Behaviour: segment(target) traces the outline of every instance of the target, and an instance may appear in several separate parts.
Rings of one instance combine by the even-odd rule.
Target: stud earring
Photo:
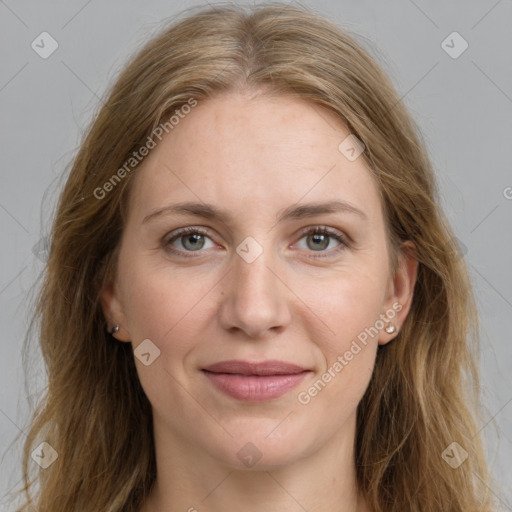
[[[391,334],[395,332],[396,330],[396,328],[394,324],[390,323],[385,329],[385,331],[389,334]]]
[[[116,334],[119,330],[120,328],[118,324],[116,324],[112,330],[111,333],[112,335]]]

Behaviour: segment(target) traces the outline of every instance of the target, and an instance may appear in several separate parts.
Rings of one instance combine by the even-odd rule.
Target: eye
[[[326,252],[330,253],[332,252],[336,253],[344,249],[349,246],[347,238],[341,233],[326,227],[315,227],[306,229],[302,234],[302,239],[306,238],[306,249],[309,249],[314,252]],[[334,238],[339,244],[329,251],[324,250],[329,247],[330,243]],[[322,255],[320,256],[312,256],[315,257],[327,257]]]
[[[176,231],[165,237],[162,242],[164,249],[169,252],[186,257],[195,257],[184,253],[201,252],[201,249],[214,247],[211,239],[208,235],[209,231],[201,228],[193,227],[187,227]],[[350,246],[347,237],[340,232],[323,226],[309,228],[302,232],[301,240],[306,238],[306,250],[313,252],[321,252],[336,253]],[[326,251],[333,239],[338,242],[338,245],[328,251]],[[210,247],[205,246],[205,239],[209,239],[212,244]],[[313,256],[314,258],[323,257],[328,257],[323,255]],[[182,246],[177,248],[176,244]]]
[[[172,253],[181,254],[184,252],[197,252],[205,247],[205,237],[208,238],[208,231],[194,227],[190,227],[181,229],[174,233],[172,237],[168,237],[164,238],[163,243],[165,249]],[[177,247],[173,244],[178,241],[181,247]]]

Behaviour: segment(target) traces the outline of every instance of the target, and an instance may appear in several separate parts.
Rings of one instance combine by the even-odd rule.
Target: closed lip
[[[252,362],[240,360],[229,360],[216,363],[208,366],[201,370],[214,373],[236,374],[238,375],[257,376],[286,375],[292,375],[304,372],[309,370],[298,365],[277,360],[268,360],[260,362]]]

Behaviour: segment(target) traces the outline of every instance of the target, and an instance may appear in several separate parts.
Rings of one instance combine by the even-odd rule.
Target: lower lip
[[[203,371],[218,390],[235,399],[254,402],[263,401],[279,397],[299,384],[310,371],[305,371],[297,374],[283,375],[257,376],[250,376],[235,374],[216,373]]]

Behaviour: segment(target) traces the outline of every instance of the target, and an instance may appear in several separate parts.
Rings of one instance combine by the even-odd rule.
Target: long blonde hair
[[[296,95],[330,110],[366,145],[363,156],[379,187],[388,228],[389,242],[395,256],[402,241],[414,242],[419,266],[412,308],[396,340],[379,348],[372,380],[358,407],[356,449],[357,481],[373,512],[467,512],[489,510],[491,505],[486,486],[490,480],[476,421],[480,420],[479,383],[476,361],[478,350],[478,321],[469,277],[452,232],[440,208],[435,177],[421,135],[385,73],[355,37],[308,9],[269,3],[250,12],[230,4],[188,13],[156,36],[129,62],[107,95],[81,145],[62,192],[51,232],[49,255],[31,326],[35,324],[48,377],[48,389],[32,416],[23,454],[24,504],[17,512],[137,512],[150,490],[156,475],[151,406],[138,380],[131,344],[119,343],[108,334],[100,302],[100,290],[115,273],[117,253],[125,220],[130,185],[138,168],[128,168],[114,184],[111,179],[160,124],[191,100],[204,101],[216,94],[252,87],[262,88],[270,94]],[[29,470],[31,452],[45,440],[59,455],[52,465],[31,477]],[[456,453],[461,461],[462,448],[469,455],[456,469],[446,461]],[[110,180],[106,198],[97,192]],[[40,486],[34,500],[30,487],[37,482]]]

